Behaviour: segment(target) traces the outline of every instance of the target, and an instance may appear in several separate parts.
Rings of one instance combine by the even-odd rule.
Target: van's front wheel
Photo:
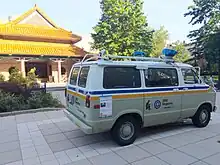
[[[123,146],[131,144],[136,140],[137,134],[139,130],[140,126],[139,126],[137,121],[131,116],[127,116],[120,118],[115,124],[111,131],[112,136],[115,142],[120,145]]]

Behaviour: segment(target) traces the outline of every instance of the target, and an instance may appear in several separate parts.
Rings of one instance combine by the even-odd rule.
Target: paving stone
[[[34,121],[32,114],[22,114],[20,115],[16,115],[16,122],[19,123],[31,122]]]
[[[69,139],[73,139],[74,138],[86,136],[87,135],[80,130],[73,130],[75,131],[65,132],[64,131],[64,135]]]
[[[51,123],[49,124],[42,124],[38,126],[40,130],[41,129],[42,130],[43,129],[47,129],[56,128],[57,126],[55,124]]]
[[[0,154],[1,152],[12,151],[20,148],[19,141],[13,141],[15,142],[1,143],[0,146]]]
[[[94,150],[90,145],[88,145],[79,147],[78,148],[82,153]]]
[[[146,158],[142,160],[137,161],[131,164],[134,165],[170,165],[165,162],[161,160],[156,157],[149,157],[147,158]]]
[[[196,162],[192,164],[189,165],[210,165],[206,163],[201,161],[197,161],[199,162]]]
[[[23,162],[21,161],[15,161],[15,162],[4,164],[7,165],[23,165]]]
[[[68,165],[93,165],[86,159],[82,159],[84,160],[80,160],[75,162],[69,163],[71,164],[65,164]]]
[[[64,115],[63,111],[50,111],[48,112],[44,112],[47,117],[51,119],[55,118],[59,118],[64,117]]]
[[[170,150],[172,151],[168,151],[157,155],[157,157],[166,162],[172,165],[186,165],[191,164],[197,161],[198,161],[198,160],[194,158],[183,153],[176,150]]]
[[[186,133],[182,133],[184,134],[180,134],[172,136],[165,138],[158,139],[158,141],[162,142],[162,143],[167,145],[173,148],[175,148],[186,145],[192,143],[198,142],[202,140],[202,138],[198,136],[194,135],[191,133],[192,134]]]
[[[33,115],[33,119],[36,121],[46,120],[49,118],[42,112],[38,112],[40,113],[34,113]]]
[[[26,159],[36,157],[38,156],[36,149],[31,147],[32,148],[25,148],[21,150],[23,159]]]
[[[157,154],[167,151],[171,149],[172,149],[172,148],[165,145],[157,141],[151,141],[149,142],[148,142],[138,145],[139,147],[150,153],[154,155]]]
[[[33,144],[36,146],[41,145],[47,145],[47,143],[45,139],[43,138],[45,137],[32,137]]]
[[[91,148],[95,149],[99,154],[103,154],[111,152],[111,148],[112,148],[117,145],[113,145],[113,142],[109,141],[106,142],[97,143],[91,144],[90,143]],[[122,148],[120,146],[116,146],[118,147],[114,147],[117,148],[118,150]]]
[[[19,139],[17,134],[15,134],[11,135],[7,136],[9,135],[5,136],[3,136],[1,135],[0,139],[0,143],[5,143],[9,142],[18,141]]]
[[[132,147],[129,147],[116,151],[115,152],[122,157],[122,158],[130,163],[150,156],[152,155],[140,148],[135,146],[130,146]]]
[[[69,121],[62,121],[64,122],[60,122],[56,123],[56,124],[62,132],[66,132],[71,131],[78,129],[78,127],[76,125]]]
[[[82,154],[87,158],[89,158],[100,155],[97,151],[93,150],[85,152]]]
[[[43,155],[52,154],[52,151],[48,145],[40,145],[35,147],[38,154],[39,155]]]
[[[192,156],[198,159],[202,159],[206,157],[210,156],[217,153],[217,151],[211,149],[207,149],[198,144],[193,144],[185,146],[184,146],[180,148],[177,149],[180,150],[180,151]]]
[[[57,142],[51,143],[49,143],[49,145],[51,149],[53,152],[57,152],[73,148],[75,148],[75,147],[69,140],[66,140]]]
[[[40,162],[43,163],[43,162],[55,160],[56,158],[54,154],[49,154],[45,155],[39,156]]]
[[[16,150],[12,151],[0,153],[0,164],[4,164],[11,163],[16,161],[20,161],[22,159],[20,150]]]
[[[66,136],[64,134],[60,133],[58,134],[56,134],[44,136],[44,137],[48,143],[50,143],[60,141],[67,140]]]
[[[55,153],[55,156],[59,163],[61,165],[67,164],[72,162],[65,152],[63,151]]]
[[[42,129],[41,131],[44,136],[49,135],[51,135],[61,133],[61,130],[55,127],[54,128],[46,129]]]
[[[84,153],[80,152],[80,150],[76,148],[75,148],[65,151],[67,155],[71,160],[71,161],[75,162],[73,161],[77,161],[82,159],[86,159],[86,157],[82,154]]]
[[[212,165],[219,165],[220,157],[220,153],[219,152],[218,154],[211,156],[203,160],[205,162]]]
[[[72,139],[70,139],[73,144],[77,147],[78,147],[91,144],[99,141],[96,139],[91,135],[88,136],[80,137]]]
[[[59,165],[58,161],[56,160],[52,160],[50,161],[46,161],[41,163],[41,165]]]
[[[110,153],[109,153],[93,157],[89,158],[89,160],[93,163],[91,164],[98,165],[125,165],[128,163],[119,156],[112,152]],[[111,161],[108,161],[109,160]]]
[[[23,161],[23,165],[36,165],[40,164],[40,160],[39,157],[31,157],[33,158],[25,159]]]

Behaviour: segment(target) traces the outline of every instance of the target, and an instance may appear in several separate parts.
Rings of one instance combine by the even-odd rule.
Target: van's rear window
[[[82,67],[80,72],[78,86],[85,88],[86,87],[87,79],[90,67]]]
[[[70,79],[70,84],[72,85],[76,85],[77,81],[78,74],[80,69],[79,67],[74,67],[76,68],[73,68]]]

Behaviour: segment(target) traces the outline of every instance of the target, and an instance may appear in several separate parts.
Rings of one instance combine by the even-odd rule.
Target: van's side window
[[[82,67],[80,72],[79,77],[78,86],[85,88],[86,87],[87,79],[90,67]]]
[[[80,68],[78,67],[74,67],[76,68],[73,68],[70,78],[70,84],[72,85],[76,85],[78,74]]]
[[[178,77],[177,70],[174,68],[147,68],[149,69],[145,70],[145,81],[146,87],[163,87],[174,86],[178,86]]]
[[[199,79],[195,72],[191,69],[181,69],[184,79],[184,83],[187,84],[195,84],[199,83]]]
[[[106,89],[126,88],[140,88],[141,86],[141,82],[140,71],[133,67],[105,67],[104,70],[104,74],[103,87]]]

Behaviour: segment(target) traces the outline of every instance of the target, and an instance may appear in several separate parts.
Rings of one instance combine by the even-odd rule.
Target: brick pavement
[[[92,135],[86,135],[82,132],[72,123],[65,117],[63,111],[54,111],[50,112],[42,112],[30,114],[25,114],[0,118],[0,165],[113,165],[163,165],[219,165],[220,157],[220,143],[217,142],[220,140],[220,113],[218,112],[213,114],[212,119],[208,127],[200,129],[193,126],[191,122],[181,123],[157,127],[144,129],[139,137],[133,145],[122,147],[117,146],[111,139],[108,133]]]

